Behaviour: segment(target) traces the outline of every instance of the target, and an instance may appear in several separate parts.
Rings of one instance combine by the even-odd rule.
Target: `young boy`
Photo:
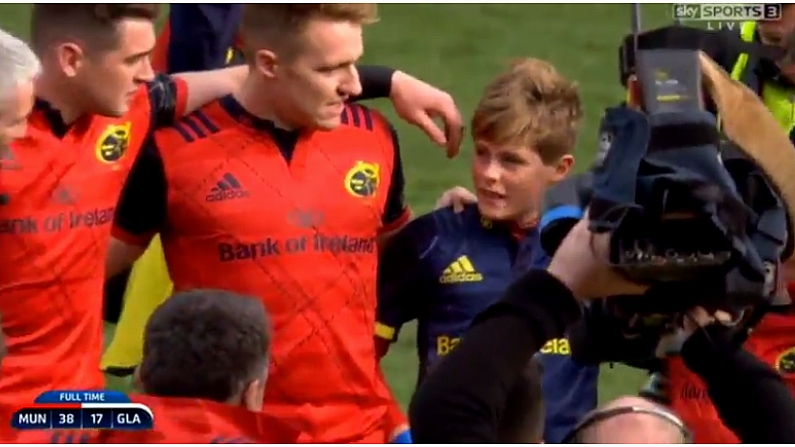
[[[472,176],[477,203],[468,205],[458,214],[449,206],[419,217],[394,237],[386,247],[380,260],[378,323],[376,330],[379,353],[383,356],[403,324],[412,320],[418,320],[419,381],[423,378],[439,359],[454,349],[474,317],[498,298],[511,281],[531,267],[544,267],[548,255],[541,249],[537,231],[543,199],[548,188],[566,178],[574,161],[572,154],[582,114],[577,85],[561,76],[550,63],[535,59],[524,59],[515,63],[488,85],[478,105],[471,123],[475,152],[472,163]],[[580,367],[571,361],[568,339],[549,341],[538,357],[544,369],[544,397],[547,414],[544,441],[558,444],[582,416],[596,405],[597,367]]]

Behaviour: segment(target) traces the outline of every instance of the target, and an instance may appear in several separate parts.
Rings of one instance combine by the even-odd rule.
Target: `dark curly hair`
[[[140,381],[145,393],[157,396],[195,398],[224,402],[241,392],[246,384],[263,377],[268,364],[270,341],[270,330],[266,311],[259,299],[219,290],[195,290],[175,294],[156,309],[147,323],[144,337],[143,360],[139,370]]]

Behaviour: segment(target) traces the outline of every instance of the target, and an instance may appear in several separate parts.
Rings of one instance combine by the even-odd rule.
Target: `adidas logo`
[[[216,202],[230,200],[240,199],[249,197],[249,192],[243,188],[239,181],[230,173],[225,173],[213,188],[211,188],[210,192],[205,199],[208,202]]]
[[[465,255],[460,257],[445,269],[439,279],[439,282],[443,284],[450,284],[470,282],[478,282],[483,280],[483,275],[477,272],[475,268],[467,256]]]

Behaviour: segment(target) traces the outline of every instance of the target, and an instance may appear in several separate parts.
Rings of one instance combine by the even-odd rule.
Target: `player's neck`
[[[79,105],[79,101],[74,101],[70,94],[73,89],[65,88],[59,80],[47,76],[46,71],[38,78],[35,86],[36,96],[50,104],[55,109],[59,111],[64,124],[71,124],[86,113]]]
[[[276,100],[272,99],[270,94],[271,90],[265,87],[262,82],[250,75],[243,84],[242,88],[237,92],[232,95],[247,112],[256,117],[262,119],[272,121],[276,127],[285,130],[292,131],[299,130],[299,126],[293,124],[289,118],[280,114],[278,110],[274,106]]]

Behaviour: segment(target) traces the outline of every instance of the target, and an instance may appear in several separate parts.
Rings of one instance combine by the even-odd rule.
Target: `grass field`
[[[367,31],[366,62],[392,66],[413,74],[451,92],[455,97],[465,116],[469,116],[484,85],[513,58],[530,56],[548,60],[558,66],[561,72],[579,82],[586,110],[587,122],[582,132],[577,154],[581,167],[588,164],[597,140],[596,129],[601,111],[621,98],[621,89],[617,79],[617,47],[621,38],[629,30],[629,5],[569,4],[495,5],[396,5],[388,4],[381,7],[382,20]],[[448,161],[440,150],[432,146],[419,131],[395,120],[402,140],[403,154],[408,184],[407,197],[417,213],[429,210],[440,193],[451,185],[469,185],[468,165],[471,154],[471,144],[467,143],[458,160]],[[406,404],[414,387],[417,365],[414,344],[413,328],[406,328],[399,342],[384,361],[384,366],[396,394]],[[621,393],[635,393],[644,377],[633,370],[617,367],[603,371],[600,387],[602,400]],[[23,36],[27,34],[29,5],[2,4],[0,8],[0,26]],[[670,5],[645,5],[644,26],[649,27],[670,21]],[[392,118],[391,108],[386,104],[376,104]]]

